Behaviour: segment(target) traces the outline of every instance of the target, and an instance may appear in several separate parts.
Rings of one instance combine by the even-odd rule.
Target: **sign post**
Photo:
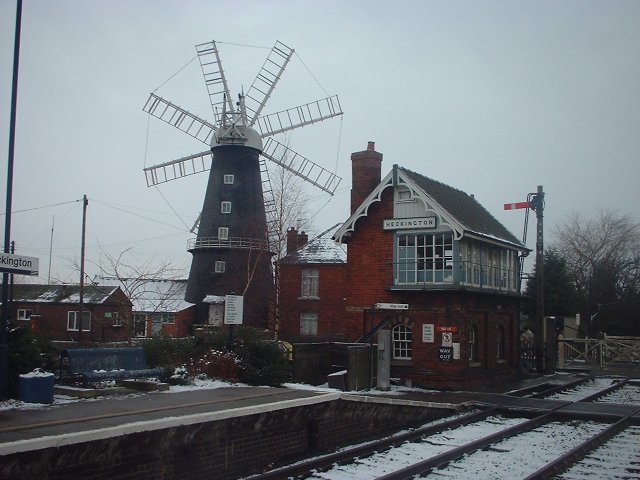
[[[229,326],[229,345],[232,345],[234,341],[235,326],[243,324],[243,296],[235,295],[225,295],[224,318],[224,324]]]

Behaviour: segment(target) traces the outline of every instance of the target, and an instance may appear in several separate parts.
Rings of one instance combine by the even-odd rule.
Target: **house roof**
[[[325,231],[320,235],[278,261],[279,264],[284,265],[309,264],[342,264],[346,263],[346,245],[342,245],[331,238],[328,234],[329,231]]]
[[[520,250],[528,250],[521,241],[497,220],[472,196],[462,191],[430,178],[407,169],[395,165],[392,169],[339,229],[334,233],[334,238],[338,241],[343,241],[355,227],[357,220],[366,215],[370,205],[381,200],[383,191],[389,187],[394,187],[403,183],[413,190],[413,194],[420,197],[443,217],[456,234],[457,238],[467,235],[481,237],[487,240],[508,244]]]
[[[112,277],[98,277],[99,281],[106,285],[115,285],[119,286],[132,302],[134,312],[176,313],[192,306],[193,304],[184,301],[186,288],[187,280],[181,279],[160,279],[154,280],[144,279],[124,278],[120,279]]]
[[[54,303],[79,304],[80,300],[80,285],[62,285],[26,284],[16,284],[13,288],[13,302],[36,303]],[[114,286],[99,286],[90,284],[84,286],[83,297],[83,304],[104,304],[120,287]]]
[[[522,242],[516,237],[483,207],[472,195],[407,169],[398,166],[398,170],[406,174],[428,196],[437,202],[440,206],[454,217],[466,231],[508,242],[519,246],[523,246]]]

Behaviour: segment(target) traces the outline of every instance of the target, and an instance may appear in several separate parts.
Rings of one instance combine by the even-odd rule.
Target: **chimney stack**
[[[359,152],[355,152],[351,154],[352,168],[351,210],[352,215],[357,208],[378,185],[381,180],[381,164],[383,156],[381,153],[375,151],[375,144],[372,140],[368,142],[367,150]]]
[[[292,226],[287,230],[286,249],[286,253],[287,255],[295,251],[299,248],[304,245],[308,242],[308,235],[302,230],[299,234],[296,228]]]

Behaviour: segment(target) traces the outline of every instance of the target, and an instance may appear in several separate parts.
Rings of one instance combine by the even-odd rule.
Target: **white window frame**
[[[25,321],[29,321],[31,319],[32,311],[31,309],[17,309],[17,320]]]
[[[396,260],[395,277],[397,285],[440,284],[453,284],[453,232],[437,232],[435,233],[399,233],[396,237]]]
[[[398,203],[411,202],[415,202],[415,198],[412,195],[412,194],[411,190],[405,187],[401,187],[396,190],[396,195],[397,201]]]
[[[224,174],[223,179],[223,183],[229,185],[234,184],[234,175],[232,174]]]
[[[317,312],[304,312],[300,314],[300,335],[305,336],[317,336],[318,322],[318,316]]]
[[[117,327],[122,326],[122,319],[119,313],[120,312],[105,312],[104,317],[105,315],[105,319],[111,319],[112,321],[112,326]]]
[[[224,273],[225,271],[226,266],[226,262],[224,261],[215,260],[214,269],[215,273]]]
[[[67,322],[67,331],[79,331],[78,327],[78,323],[79,311],[68,311]],[[84,310],[83,312],[83,316],[82,329],[83,332],[87,332],[91,331],[91,312]],[[88,324],[88,328],[85,328],[85,324]]]
[[[405,324],[399,324],[394,326],[391,333],[392,341],[392,360],[412,360],[412,332],[410,327]]]
[[[310,298],[319,299],[319,270],[316,268],[310,268],[306,269],[301,269],[301,298]]]
[[[226,214],[230,214],[232,209],[232,202],[228,201],[222,201],[221,204],[221,213]]]
[[[229,236],[229,227],[218,227],[218,239],[221,240],[228,240]]]

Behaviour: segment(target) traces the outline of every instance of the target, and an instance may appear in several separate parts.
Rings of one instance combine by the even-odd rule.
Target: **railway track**
[[[555,400],[552,407],[540,414],[510,412],[503,408],[494,408],[472,412],[452,419],[432,423],[421,428],[383,441],[373,442],[327,456],[320,457],[251,477],[252,480],[273,479],[355,479],[401,480],[415,478],[534,479],[557,478],[584,478],[587,472],[594,478],[640,478],[640,428],[637,424],[640,413],[640,387],[624,378],[586,379],[559,390],[556,386],[546,391],[521,392],[525,397]],[[612,422],[588,413],[567,413],[576,403],[595,402],[609,403],[622,398],[629,405],[637,405],[622,417]]]

